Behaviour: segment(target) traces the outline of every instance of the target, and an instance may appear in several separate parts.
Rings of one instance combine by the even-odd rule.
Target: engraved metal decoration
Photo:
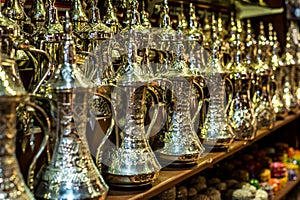
[[[252,100],[254,110],[257,120],[257,124],[258,128],[265,128],[272,129],[275,123],[276,117],[271,99],[271,93],[270,88],[272,72],[272,68],[266,63],[267,49],[267,40],[265,36],[263,23],[261,21],[260,26],[260,32],[258,36],[257,54],[256,57],[257,62],[254,67],[255,73],[255,91]]]
[[[98,152],[96,157],[98,166],[103,170],[103,174],[108,184],[113,187],[133,187],[137,188],[151,185],[153,181],[157,179],[161,167],[160,166],[149,144],[148,137],[145,130],[144,123],[145,115],[146,93],[148,85],[149,76],[143,74],[140,66],[137,60],[137,51],[136,36],[140,34],[134,27],[132,22],[127,31],[128,38],[124,39],[127,49],[127,60],[118,72],[118,76],[115,89],[111,92],[112,106],[115,116],[112,120],[114,128],[108,131],[103,141],[99,147]]]
[[[211,52],[209,62],[203,74],[205,81],[209,88],[209,94],[210,92],[208,110],[205,116],[205,120],[199,137],[200,137],[202,143],[207,150],[223,150],[228,148],[234,139],[234,134],[231,127],[228,122],[226,115],[225,100],[226,93],[225,91],[226,77],[228,76],[228,72],[224,70],[219,60],[219,45],[220,45],[218,37],[216,22],[215,18],[213,13],[212,18],[212,29],[211,36],[212,34],[211,48],[210,46]]]
[[[25,92],[24,88],[19,88],[14,82],[6,73],[2,62],[7,62],[2,56],[1,60],[0,79],[0,100],[1,108],[0,112],[1,118],[0,122],[1,146],[0,156],[1,162],[0,168],[2,172],[1,172],[0,176],[1,180],[3,180],[0,184],[0,194],[1,198],[6,199],[27,199],[29,200],[34,198],[32,194],[26,185],[23,179],[15,153],[16,127],[16,109],[18,105],[21,101],[24,101],[26,92]]]
[[[286,34],[286,44],[283,56],[282,58],[284,70],[283,91],[283,98],[286,106],[289,112],[294,113],[296,112],[299,106],[297,102],[296,91],[296,84],[295,80],[296,70],[296,62],[294,56],[294,51],[292,45],[291,37],[291,33],[288,31]]]
[[[149,14],[145,9],[145,0],[143,0],[142,3],[142,11],[140,12],[141,16],[141,25],[145,27],[146,28],[151,28],[151,22],[149,18]]]
[[[38,59],[40,65],[39,70],[35,73],[38,74],[42,74],[46,72],[48,68],[49,70],[48,74],[47,72],[47,77],[45,77],[44,83],[51,78],[54,74],[55,69],[58,67],[59,61],[59,57],[58,52],[60,44],[62,40],[63,31],[63,27],[60,23],[58,18],[56,6],[55,8],[54,3],[56,2],[49,1],[49,5],[47,11],[47,21],[45,24],[45,31],[38,35],[38,39],[36,40],[37,46],[38,47],[48,53],[53,65],[49,67],[49,64],[46,59],[42,58],[44,57],[39,57],[39,61]]]
[[[0,157],[1,161],[0,168],[1,171],[0,176],[1,181],[0,186],[0,196],[4,199],[34,199],[33,195],[25,183],[23,179],[15,153],[16,146],[16,134],[17,108],[21,107],[26,109],[28,105],[37,112],[41,111],[46,119],[47,127],[44,127],[45,135],[41,144],[41,145],[33,159],[32,164],[34,165],[44,149],[48,141],[50,127],[49,120],[42,109],[34,104],[28,101],[28,96],[23,86],[15,76],[13,72],[15,65],[14,61],[2,54],[0,60],[0,110],[0,122],[1,146]],[[30,167],[28,178],[30,184],[32,175],[34,173],[34,168]],[[3,36],[7,38],[7,32],[4,32]],[[4,31],[4,27],[2,23],[0,28]],[[37,118],[38,122],[41,118]]]
[[[235,140],[249,140],[254,139],[256,135],[257,123],[252,106],[250,92],[251,82],[253,78],[252,70],[247,68],[242,60],[240,33],[238,31],[236,34],[236,45],[232,55],[232,61],[227,65],[227,69],[231,70],[231,79],[234,85],[234,95],[229,108],[228,115],[228,119],[233,131],[235,135]]]
[[[269,64],[272,68],[273,72],[272,81],[275,82],[275,86],[274,93],[272,97],[272,102],[277,118],[281,119],[287,116],[288,112],[283,97],[283,87],[282,87],[284,71],[283,64],[279,55],[278,56],[279,47],[279,43],[277,40],[277,36],[276,31],[273,30],[273,27],[271,23],[269,25],[269,40],[271,48],[271,54]]]
[[[93,87],[90,82],[83,77],[81,72],[76,65],[76,55],[75,44],[72,35],[72,27],[68,13],[67,11],[64,29],[64,38],[62,48],[63,60],[56,72],[54,77],[47,82],[48,91],[52,96],[57,117],[56,122],[56,141],[54,150],[51,161],[42,173],[40,178],[37,182],[35,190],[35,194],[38,198],[47,199],[105,199],[108,191],[108,187],[105,183],[100,173],[96,167],[89,152],[85,134],[86,130],[87,109],[88,107],[87,102]]]
[[[72,0],[71,4],[70,13],[71,20],[74,28],[73,27],[73,31],[77,33],[80,32],[83,27],[87,24],[88,20],[88,19],[86,15],[85,10],[83,9],[81,0]]]
[[[119,21],[116,15],[114,7],[112,5],[111,0],[107,0],[107,9],[105,14],[103,18],[104,25],[105,23],[113,32],[114,33],[118,33],[120,31],[121,25],[120,26]]]
[[[195,7],[191,2],[190,4],[189,19],[189,23],[188,27],[184,32],[188,36],[187,49],[187,53],[189,56],[189,68],[193,76],[194,82],[196,82],[195,88],[195,92],[197,97],[195,100],[195,98],[191,99],[192,110],[201,111],[198,119],[193,120],[196,126],[196,132],[200,132],[203,124],[204,116],[204,112],[200,110],[202,109],[196,104],[204,99],[204,95],[203,91],[206,87],[205,83],[204,78],[201,74],[201,72],[206,66],[206,60],[207,56],[202,45],[203,39],[203,34],[197,19],[196,14]],[[198,115],[200,113],[195,113]],[[194,115],[192,112],[192,116]]]
[[[191,116],[191,102],[193,98],[193,76],[184,57],[184,41],[188,40],[183,36],[180,25],[173,41],[169,41],[175,43],[176,48],[175,55],[175,59],[172,63],[161,76],[169,81],[171,85],[171,98],[168,103],[168,112],[167,129],[164,130],[163,147],[155,151],[158,157],[158,158],[162,164],[170,164],[166,167],[187,167],[195,165],[200,159],[204,149],[194,128],[194,120],[197,118]],[[202,101],[196,106],[201,108],[202,104]],[[197,113],[195,113],[195,116],[199,115],[199,108]]]
[[[92,5],[88,12],[89,23],[88,23],[80,30],[80,34],[83,40],[83,50],[86,51],[91,52],[96,49],[97,46],[101,44],[102,41],[111,37],[112,33],[111,29],[101,22],[100,15],[100,11],[98,7],[97,9],[97,0],[92,0]]]

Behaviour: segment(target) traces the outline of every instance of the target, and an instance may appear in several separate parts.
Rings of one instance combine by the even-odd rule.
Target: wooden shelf
[[[153,187],[148,190],[144,191],[136,192],[134,195],[134,192],[122,191],[110,191],[107,200],[114,200],[129,199],[133,200],[138,199],[148,199],[154,196],[192,176],[207,168],[208,168],[224,159],[249,146],[272,132],[289,123],[296,119],[300,116],[300,110],[295,114],[287,116],[284,120],[277,121],[274,128],[271,130],[259,130],[255,139],[251,141],[235,141],[227,152],[221,152],[211,153],[205,154],[201,160],[200,160],[198,165],[192,168],[187,170],[161,171],[159,176],[157,180],[153,183]],[[297,184],[292,182],[287,186],[287,190],[292,183]],[[285,196],[284,192],[282,195]]]
[[[277,195],[276,195],[274,200],[280,200],[286,196],[300,181],[300,176],[298,176],[296,180],[292,181],[289,181],[286,186],[287,187],[282,188]]]

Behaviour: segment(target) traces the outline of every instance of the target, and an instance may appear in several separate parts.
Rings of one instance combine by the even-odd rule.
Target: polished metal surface
[[[198,76],[203,68],[204,68],[205,64],[203,48],[202,46],[203,38],[204,37],[200,26],[198,22],[196,14],[195,7],[192,3],[190,3],[189,18],[189,23],[187,29],[183,31],[189,38],[188,45],[189,59],[189,63],[190,63],[189,67],[193,74],[198,74]]]
[[[294,57],[294,51],[292,45],[291,37],[291,33],[287,31],[286,36],[286,44],[283,56],[282,58],[284,71],[283,90],[283,98],[288,111],[293,113],[296,112],[299,106],[297,101],[296,92],[296,84],[295,80],[296,70],[296,61]]]
[[[76,55],[75,44],[72,35],[72,27],[69,16],[67,11],[66,20],[64,27],[64,38],[61,52],[63,55],[63,60],[59,67],[55,72],[56,76],[49,80],[47,84],[48,90],[52,97],[53,103],[53,111],[56,115],[56,140],[53,154],[50,163],[43,171],[36,185],[35,194],[38,198],[45,199],[105,199],[108,191],[108,187],[105,183],[100,173],[93,162],[92,158],[90,154],[86,139],[86,124],[88,108],[88,99],[91,95],[93,87],[90,82],[83,77],[81,72],[76,65]]]
[[[70,15],[73,26],[74,32],[80,32],[83,27],[87,24],[88,20],[87,16],[86,15],[85,10],[83,8],[81,0],[72,0],[71,2]]]
[[[25,14],[23,9],[20,4],[20,1],[16,0],[7,0],[9,1],[5,1],[2,11],[3,15],[18,22],[20,25],[21,21],[25,20]]]
[[[283,64],[279,55],[278,54],[279,48],[279,44],[277,40],[277,34],[273,29],[273,28],[272,24],[269,24],[269,40],[271,48],[271,54],[269,60],[269,64],[272,68],[273,72],[272,81],[275,85],[275,89],[274,87],[273,90],[272,102],[274,110],[278,118],[283,118],[288,115],[288,110],[286,107],[283,97],[283,89],[282,85],[284,74],[284,69]]]
[[[141,16],[140,19],[141,17],[141,22],[142,26],[144,26],[146,28],[151,28],[151,23],[150,18],[149,14],[150,15],[145,9],[145,0],[143,0],[142,3],[142,11],[140,12]]]
[[[32,3],[33,6],[32,7],[29,14],[31,18],[31,20],[34,24],[42,26],[45,25],[42,23],[46,21],[46,10],[45,5],[43,1],[44,0],[33,0]]]
[[[194,86],[192,81],[193,77],[188,65],[183,56],[184,51],[183,42],[188,39],[184,37],[183,33],[179,26],[176,36],[176,40],[170,42],[175,42],[176,48],[175,55],[176,53],[175,59],[171,65],[166,70],[162,77],[168,79],[171,85],[171,95],[171,101],[165,103],[169,104],[168,111],[169,116],[167,120],[167,129],[165,129],[163,141],[163,147],[156,151],[159,160],[163,163],[170,163],[169,167],[178,167],[196,164],[199,159],[200,159],[204,149],[198,137],[194,127],[194,121],[191,115],[191,104],[194,100],[193,88]],[[197,105],[196,105],[198,112],[202,105],[202,101]],[[199,113],[195,113],[196,117]]]
[[[82,47],[83,51],[93,52],[99,44],[100,46],[102,42],[103,41],[110,38],[111,37],[113,33],[110,28],[105,25],[105,24],[101,22],[100,15],[100,11],[98,7],[97,9],[97,1],[92,1],[92,5],[88,12],[89,19],[89,23],[88,23],[80,30],[80,34],[82,38],[83,42]]]
[[[264,31],[264,26],[262,22],[260,24],[260,33],[258,37],[258,40],[256,60],[257,62],[254,67],[255,73],[255,87],[254,85],[255,91],[252,100],[255,116],[257,119],[257,124],[258,128],[265,128],[272,129],[275,123],[276,117],[271,99],[271,93],[270,89],[272,72],[272,68],[266,63],[267,49],[267,42]]]
[[[0,125],[1,129],[0,133],[1,137],[0,144],[1,142],[0,161],[1,161],[0,168],[1,172],[0,177],[2,181],[0,184],[0,194],[1,198],[6,199],[22,199],[29,200],[34,199],[33,195],[28,188],[25,183],[22,175],[20,171],[19,165],[15,153],[16,129],[16,109],[19,102],[24,101],[25,90],[18,87],[15,84],[7,75],[4,68],[1,62],[0,77],[1,84],[0,91]]]
[[[40,156],[45,147],[48,140],[50,125],[47,117],[42,109],[33,103],[28,101],[27,94],[19,79],[15,79],[17,75],[13,73],[15,66],[14,61],[10,58],[3,55],[1,56],[0,73],[0,102],[1,106],[0,115],[0,126],[2,127],[0,132],[1,136],[1,144],[0,158],[1,162],[0,167],[1,172],[0,177],[2,181],[0,184],[0,196],[4,199],[34,199],[34,197],[25,183],[22,175],[16,155],[16,137],[17,132],[16,128],[17,114],[21,109],[27,109],[28,105],[36,112],[42,112],[47,122],[47,127],[43,127],[45,136],[41,144],[33,158],[32,164],[35,165],[37,160]],[[30,184],[32,180],[32,175],[34,175],[34,168],[30,167],[28,173],[28,184]],[[36,117],[35,120],[40,121],[40,118]],[[24,135],[25,130],[22,130]]]
[[[1,38],[1,50],[2,54],[5,54],[12,59],[14,58],[15,54],[14,43],[17,38],[19,35],[20,28],[15,22],[4,15],[3,16],[1,12],[0,15],[0,20]]]
[[[114,7],[112,5],[111,0],[107,0],[107,6],[105,15],[103,16],[103,20],[104,24],[106,24],[113,32],[114,33],[118,33],[120,31],[121,27],[121,24],[120,26],[119,21],[116,15]]]
[[[253,74],[254,72],[255,54],[257,47],[256,49],[257,42],[254,37],[254,32],[252,28],[250,19],[248,19],[246,25],[247,26],[244,41],[245,47],[244,51],[245,57],[245,64],[248,70],[252,71]],[[252,95],[253,94],[251,90],[251,97]]]
[[[139,187],[151,185],[157,178],[161,167],[156,158],[149,144],[148,137],[144,124],[145,116],[146,95],[148,84],[150,80],[147,74],[142,73],[141,67],[137,60],[137,37],[140,33],[135,29],[134,22],[128,28],[126,34],[128,38],[123,38],[125,42],[127,50],[127,57],[126,61],[118,72],[115,88],[111,95],[112,106],[114,115],[112,119],[111,128],[107,133],[98,149],[98,152],[96,157],[98,166],[102,169],[105,179],[110,186],[117,187]],[[152,118],[151,123],[154,123],[156,119]]]
[[[208,66],[206,67],[203,75],[206,83],[209,89],[208,111],[205,116],[205,120],[199,136],[203,145],[209,150],[215,149],[216,150],[223,150],[228,148],[234,139],[234,134],[231,127],[228,122],[226,115],[226,109],[224,104],[225,100],[225,90],[226,78],[228,75],[228,71],[224,70],[224,69],[220,62],[219,57],[219,47],[220,43],[218,38],[217,27],[216,21],[214,15],[212,15],[212,40],[210,45],[211,53],[209,60]],[[227,104],[231,101],[230,98]]]
[[[240,36],[240,32],[236,32],[236,46],[233,52],[232,57],[232,61],[227,65],[227,69],[231,72],[230,76],[232,81],[234,85],[234,93],[233,98],[230,104],[228,112],[228,119],[231,126],[235,135],[235,140],[251,140],[255,138],[256,134],[257,127],[257,123],[252,106],[250,93],[251,83],[253,79],[253,75],[251,69],[247,68],[242,59],[241,43]]]
[[[112,97],[113,104],[118,107],[125,108],[124,106],[128,106],[128,110],[127,113],[117,113],[116,115],[119,120],[125,120],[122,124],[122,121],[115,123],[122,128],[116,137],[118,141],[113,146],[109,145],[109,139],[105,138],[101,147],[101,154],[97,154],[98,164],[102,168],[105,179],[110,186],[125,187],[131,187],[135,186],[137,187],[151,184],[155,179],[156,181],[160,168],[160,166],[149,144],[144,125],[144,112],[143,108],[145,103],[146,86],[139,86],[139,82],[132,82],[131,84],[127,83],[124,85],[119,85],[119,88],[124,91],[124,96],[120,97],[119,95]],[[121,106],[119,100],[123,100]]]

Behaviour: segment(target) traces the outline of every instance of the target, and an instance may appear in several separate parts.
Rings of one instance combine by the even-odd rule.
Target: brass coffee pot
[[[196,127],[196,133],[200,132],[203,124],[204,116],[203,108],[196,104],[204,99],[204,90],[206,89],[206,85],[203,77],[201,73],[206,66],[207,60],[207,55],[205,50],[204,52],[204,47],[202,46],[203,38],[204,37],[196,16],[195,6],[191,2],[190,4],[189,19],[189,23],[188,27],[184,32],[188,36],[187,47],[186,51],[189,57],[188,62],[189,68],[193,76],[194,81],[193,85],[195,86],[196,98],[192,98],[190,102],[193,110],[198,113],[195,114],[200,118],[193,120]],[[192,112],[192,117],[194,114]]]
[[[112,5],[111,0],[107,0],[107,9],[104,16],[103,17],[103,23],[110,28],[113,32],[113,33],[117,33],[121,30],[121,26],[118,19],[116,14],[115,11],[114,7]]]
[[[291,39],[291,33],[287,31],[286,36],[286,44],[283,56],[282,57],[284,71],[283,90],[283,98],[286,106],[289,112],[294,113],[297,111],[299,106],[297,102],[296,91],[296,84],[295,80],[296,70],[296,62],[294,56],[294,52]]]
[[[209,90],[209,96],[207,112],[205,115],[205,120],[199,137],[200,137],[202,143],[207,151],[214,150],[225,150],[229,148],[234,139],[234,134],[226,116],[227,109],[224,104],[226,95],[225,88],[226,81],[229,74],[220,63],[219,56],[220,41],[219,41],[217,29],[217,25],[214,14],[212,16],[212,30],[211,35],[212,35],[210,47],[211,54],[209,60],[208,64],[203,73],[204,78]],[[231,101],[229,97],[227,105]],[[227,82],[231,83],[230,81]]]
[[[276,31],[273,30],[273,27],[271,23],[269,25],[269,40],[271,48],[271,53],[269,61],[269,65],[272,66],[273,73],[272,80],[275,84],[274,93],[272,98],[272,102],[277,118],[282,119],[287,116],[288,112],[283,97],[283,87],[282,87],[284,71],[283,64],[279,55],[278,56],[279,50],[279,44],[277,40],[277,35]]]
[[[21,120],[18,116],[20,110],[30,110],[35,112],[35,121],[41,125],[45,135],[39,148],[33,159],[28,175],[27,183],[30,185],[33,181],[32,176],[35,170],[34,166],[47,144],[49,136],[50,126],[48,117],[45,114],[44,110],[30,101],[19,75],[16,64],[13,58],[15,51],[13,44],[18,34],[19,27],[15,24],[15,22],[7,18],[0,13],[0,27],[1,31],[0,42],[1,55],[0,60],[0,96],[1,112],[0,110],[1,119],[0,126],[2,127],[0,132],[2,147],[0,154],[1,164],[0,166],[1,170],[1,179],[3,180],[0,184],[0,194],[2,199],[35,199],[25,183],[15,154],[16,146],[16,141],[17,131],[16,127],[17,121]],[[40,113],[45,118],[45,123],[40,117]],[[34,141],[31,141],[31,147],[34,147]],[[20,130],[23,135],[25,130]]]
[[[73,31],[77,33],[79,33],[83,27],[87,24],[88,20],[87,16],[84,9],[83,9],[81,0],[72,0],[71,2],[70,15],[71,19],[74,29]]]
[[[144,74],[139,62],[137,54],[137,35],[142,34],[137,31],[132,24],[128,28],[124,35],[129,36],[122,38],[127,47],[126,53],[127,57],[126,61],[117,72],[115,85],[111,91],[112,111],[114,114],[110,127],[98,149],[96,160],[98,166],[102,169],[105,180],[112,187],[125,188],[132,187],[135,189],[151,186],[152,182],[156,180],[158,176],[161,167],[156,158],[149,144],[149,134],[144,125],[146,101],[146,93],[151,80],[147,74]],[[154,123],[156,119],[154,118],[150,123]]]
[[[166,79],[170,85],[162,92],[170,95],[166,102],[167,113],[168,113],[166,124],[162,131],[163,138],[162,136],[163,145],[155,151],[160,163],[168,168],[171,167],[189,167],[195,165],[200,159],[204,149],[195,130],[195,120],[200,113],[200,110],[202,105],[202,101],[195,105],[196,111],[192,117],[191,112],[191,103],[196,101],[194,90],[201,90],[201,87],[197,86],[197,84],[184,57],[185,48],[183,44],[188,40],[183,34],[179,26],[176,34],[175,41],[170,40],[171,42],[175,42],[175,60],[168,66],[166,70],[161,76],[162,79]]]
[[[260,33],[258,36],[257,52],[256,59],[257,63],[254,67],[255,73],[255,85],[254,87],[255,91],[252,100],[255,115],[257,119],[257,124],[258,128],[265,128],[272,129],[275,123],[276,117],[271,99],[271,93],[270,89],[272,72],[272,68],[266,63],[267,51],[267,42],[264,31],[264,26],[262,22],[260,24]]]
[[[240,34],[240,32],[236,32],[236,46],[234,50],[232,55],[233,59],[227,66],[231,73],[231,79],[234,85],[234,95],[229,108],[228,115],[228,119],[231,126],[235,135],[235,140],[250,140],[254,139],[256,135],[257,123],[252,106],[250,92],[251,84],[253,77],[252,69],[247,68],[243,61],[242,56]]]
[[[33,159],[32,164],[29,169],[28,178],[28,182],[29,186],[33,181],[33,177],[35,168],[33,167],[45,148],[48,141],[50,126],[48,117],[44,113],[43,109],[30,102],[24,87],[20,87],[20,82],[14,80],[11,72],[14,67],[14,61],[9,58],[2,55],[1,57],[0,76],[0,100],[1,108],[0,112],[1,120],[0,124],[1,128],[1,140],[2,146],[0,155],[1,163],[0,167],[2,172],[0,176],[3,181],[0,184],[0,194],[3,199],[34,199],[33,195],[30,191],[25,183],[15,154],[16,144],[16,132],[17,134],[16,126],[17,116],[16,111],[22,109],[34,109],[35,112],[41,112],[44,116],[46,120],[47,126],[43,128],[45,136],[39,149]],[[38,122],[42,119],[36,118]]]
[[[39,76],[44,73],[48,68],[49,72],[46,78],[45,77],[44,85],[47,80],[49,80],[53,75],[54,77],[54,72],[58,66],[59,64],[59,60],[60,56],[58,55],[59,47],[62,41],[63,31],[63,27],[60,22],[58,18],[58,15],[56,7],[54,5],[55,2],[49,1],[49,5],[47,9],[47,20],[45,24],[45,31],[41,33],[36,41],[38,44],[37,46],[42,50],[46,51],[49,55],[49,56],[53,63],[49,70],[49,65],[49,64],[46,59],[42,58],[44,57],[39,57],[38,61],[40,66],[37,74],[41,74]]]
[[[101,44],[103,40],[109,39],[112,35],[113,33],[110,28],[101,22],[100,15],[100,11],[98,7],[97,9],[97,0],[93,0],[92,3],[91,7],[88,11],[88,15],[89,23],[88,23],[81,29],[79,34],[81,35],[82,41],[83,43],[82,47],[83,51],[92,52],[96,49],[97,46]]]
[[[140,12],[141,16],[140,19],[141,17],[141,25],[145,27],[146,28],[151,28],[151,22],[149,18],[149,14],[145,9],[145,0],[143,0],[142,3],[142,11]]]
[[[105,199],[108,191],[108,187],[105,183],[100,173],[93,162],[92,158],[90,154],[86,139],[86,126],[88,107],[88,99],[92,96],[93,88],[92,84],[82,76],[82,72],[78,68],[76,64],[76,56],[75,43],[72,36],[72,26],[70,20],[69,13],[67,12],[64,27],[64,39],[60,51],[63,55],[63,59],[55,72],[55,76],[47,82],[47,89],[52,99],[52,111],[56,118],[56,139],[53,154],[50,162],[46,168],[41,172],[41,177],[36,181],[35,193],[36,197],[42,199]]]

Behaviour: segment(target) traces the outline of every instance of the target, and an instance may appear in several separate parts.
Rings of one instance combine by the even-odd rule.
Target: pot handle
[[[30,108],[30,107],[34,109],[38,112],[40,112],[44,118],[44,123],[43,121],[37,114],[36,112],[33,112],[33,115],[38,122],[41,126],[43,130],[44,134],[44,136],[42,142],[38,151],[34,156],[32,161],[29,167],[28,173],[27,184],[30,190],[33,191],[34,187],[34,180],[36,165],[37,161],[43,152],[45,148],[48,144],[49,138],[50,137],[51,125],[50,120],[47,114],[44,109],[34,103],[30,101],[27,102],[23,105],[26,106],[26,109]],[[50,153],[48,150],[47,153],[48,162],[50,162]]]
[[[159,101],[158,95],[156,94],[155,89],[154,89],[150,86],[148,86],[147,91],[150,93],[153,98],[153,100],[155,104],[152,108],[154,108],[153,117],[151,120],[151,121],[147,130],[146,131],[146,138],[147,138],[151,137],[152,131],[154,126],[157,121],[158,116],[159,112],[161,109],[162,104]],[[155,106],[156,105],[158,106]]]
[[[198,99],[198,104],[195,114],[192,118],[192,124],[195,124],[196,118],[197,120],[198,112],[199,114],[203,105],[204,95],[203,87],[202,89],[201,85],[194,79],[193,80],[193,84],[197,90],[200,94],[200,97]]]
[[[234,87],[232,82],[228,76],[225,78],[225,85],[227,81],[227,83],[228,83],[231,90],[231,91],[228,92],[228,99],[225,110],[226,116],[229,108],[234,95]]]

